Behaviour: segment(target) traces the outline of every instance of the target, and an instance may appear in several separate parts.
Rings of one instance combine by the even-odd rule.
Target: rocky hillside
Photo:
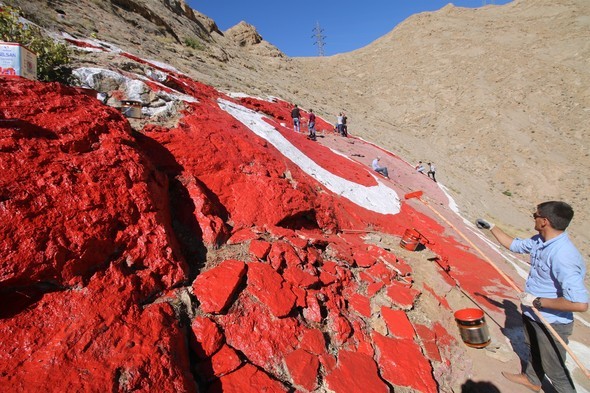
[[[8,170],[1,172],[0,219],[0,335],[14,338],[0,342],[0,382],[6,392],[27,392],[40,387],[46,391],[275,392],[339,392],[408,390],[425,392],[454,391],[487,375],[469,355],[452,318],[453,310],[469,307],[476,298],[493,320],[510,320],[492,299],[499,293],[514,302],[514,295],[493,269],[459,242],[448,226],[430,215],[419,202],[400,198],[406,187],[421,185],[441,204],[449,202],[436,184],[394,155],[361,140],[324,133],[314,142],[282,125],[292,106],[284,101],[234,98],[155,64],[123,53],[116,55],[159,71],[162,81],[142,79],[151,95],[171,98],[184,107],[177,125],[168,127],[130,119],[95,98],[96,92],[14,78],[0,78],[0,102],[12,104],[0,107],[0,165]],[[366,161],[378,153],[396,174],[395,179],[376,178]],[[498,326],[489,327],[498,340],[491,344],[487,338],[474,344],[493,345],[494,352],[509,353]],[[441,213],[458,226],[465,225],[454,212],[444,209]],[[131,76],[131,71],[101,70],[106,82],[115,72]],[[419,229],[419,239],[403,234],[411,227]],[[143,81],[138,74],[128,85],[136,89]],[[401,235],[413,247],[401,247]],[[469,237],[485,246],[473,232]],[[453,287],[459,283],[465,296]]]
[[[384,37],[357,51],[325,59],[295,59],[300,68],[300,83],[304,91],[331,91],[330,95],[324,94],[326,104],[331,101],[348,110],[356,132],[393,150],[412,161],[437,161],[442,182],[450,188],[460,207],[469,217],[486,214],[492,219],[513,227],[520,233],[530,231],[530,214],[535,204],[543,200],[564,199],[572,203],[577,213],[572,230],[587,257],[590,253],[587,192],[590,184],[582,169],[590,163],[590,138],[586,130],[590,124],[590,70],[588,66],[590,29],[590,3],[582,0],[558,2],[535,0],[514,2],[504,6],[464,10],[450,5],[438,12],[422,14],[410,18]],[[330,69],[330,75],[321,72]]]
[[[413,16],[385,36],[364,48],[349,53],[321,58],[288,58],[259,35],[252,26],[242,23],[222,33],[212,20],[187,6],[183,1],[154,0],[72,1],[57,2],[9,0],[5,3],[21,6],[32,20],[57,32],[66,32],[77,38],[96,37],[143,57],[161,60],[204,82],[219,88],[259,95],[277,96],[311,109],[330,120],[341,110],[347,112],[352,133],[373,141],[398,153],[410,161],[436,161],[440,179],[449,188],[463,213],[470,218],[483,215],[505,225],[517,235],[530,231],[530,213],[536,203],[549,199],[563,199],[571,202],[577,213],[570,231],[586,256],[590,255],[588,197],[583,191],[589,186],[584,170],[590,163],[588,134],[584,131],[588,127],[590,71],[588,67],[590,28],[590,4],[584,0],[551,1],[547,0],[517,0],[507,5],[465,9],[449,5],[440,11]],[[85,55],[78,58],[81,64],[109,64],[109,56]]]

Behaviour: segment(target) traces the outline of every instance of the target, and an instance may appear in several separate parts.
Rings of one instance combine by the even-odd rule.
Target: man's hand
[[[521,292],[519,295],[520,300],[522,305],[530,307],[534,307],[533,304],[533,302],[536,298],[536,296],[526,292]]]
[[[483,219],[479,218],[478,218],[475,223],[476,223],[476,226],[481,229],[486,229],[491,230],[494,226],[494,224],[487,221]]]

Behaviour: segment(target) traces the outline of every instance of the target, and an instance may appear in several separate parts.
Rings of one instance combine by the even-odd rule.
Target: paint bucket
[[[457,324],[459,328],[461,337],[465,344],[474,348],[484,348],[489,344],[491,340],[490,336],[483,312],[481,309],[473,308],[468,308],[455,311],[454,316]]]
[[[401,247],[411,251],[415,251],[418,247],[420,243],[421,234],[414,229],[407,229],[404,234],[404,235],[400,241],[400,245]]]
[[[121,105],[121,111],[123,115],[129,118],[142,118],[142,110],[141,112],[142,105],[142,101],[128,100],[121,100],[122,107]]]

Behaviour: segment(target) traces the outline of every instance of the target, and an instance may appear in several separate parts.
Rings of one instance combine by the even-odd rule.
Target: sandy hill
[[[335,112],[339,106],[349,112],[353,131],[390,149],[411,160],[434,160],[438,165],[442,182],[450,188],[461,209],[470,217],[488,213],[491,219],[513,227],[520,233],[530,231],[530,213],[537,202],[550,199],[563,199],[571,202],[578,214],[571,230],[587,256],[590,251],[588,240],[587,179],[583,169],[588,163],[590,141],[587,132],[590,107],[588,58],[590,49],[587,43],[590,36],[590,3],[583,1],[517,1],[506,6],[466,9],[448,6],[436,13],[424,13],[410,18],[384,37],[357,51],[324,59],[294,59],[300,70],[300,91],[322,91],[325,104]]]

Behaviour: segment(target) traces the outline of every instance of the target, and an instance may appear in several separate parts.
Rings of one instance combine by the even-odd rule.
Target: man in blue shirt
[[[525,286],[525,292],[520,294],[525,337],[525,342],[530,349],[529,357],[522,373],[518,374],[503,372],[504,377],[513,382],[523,385],[533,391],[540,391],[545,374],[558,392],[575,392],[573,381],[565,365],[566,349],[558,342],[553,337],[533,311],[533,307],[539,310],[541,314],[567,344],[573,329],[573,312],[585,312],[588,308],[588,292],[584,284],[586,268],[582,256],[570,240],[565,230],[573,217],[573,209],[567,203],[558,201],[540,203],[533,215],[535,223],[534,228],[539,234],[527,239],[513,238],[491,223],[481,219],[475,221],[479,228],[489,229],[500,244],[514,252],[530,254],[531,268]]]

